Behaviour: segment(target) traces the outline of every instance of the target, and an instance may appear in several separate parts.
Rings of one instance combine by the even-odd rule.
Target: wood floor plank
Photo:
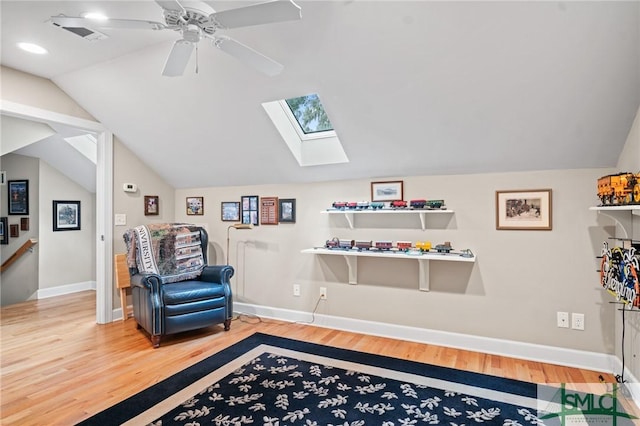
[[[243,315],[233,321],[230,332],[224,332],[221,325],[172,336],[163,341],[160,348],[153,349],[148,338],[136,328],[134,319],[103,325],[95,324],[95,292],[89,291],[2,307],[0,311],[1,359],[1,394],[0,417],[2,425],[69,425],[74,424],[160,381],[257,332],[361,351],[539,383],[556,383],[569,381],[598,383],[600,373],[608,383],[616,380],[609,374],[521,360],[442,347],[322,328],[307,324],[282,322]]]

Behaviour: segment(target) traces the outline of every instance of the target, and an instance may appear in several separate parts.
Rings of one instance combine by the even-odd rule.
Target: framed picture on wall
[[[552,189],[539,189],[537,190],[510,190],[496,191],[496,230],[552,230]]]
[[[144,196],[144,214],[147,215],[158,215],[159,213],[159,197],[157,196]]]
[[[29,215],[29,180],[8,180],[8,215]]]
[[[279,199],[279,223],[296,223],[296,199]]]
[[[64,231],[81,230],[81,201],[67,201],[53,200],[53,231]]]
[[[261,224],[266,225],[276,225],[279,223],[279,219],[278,210],[279,210],[278,197],[261,197],[260,202],[261,206],[260,217]]]
[[[240,221],[240,202],[221,202],[221,221]]]
[[[258,196],[241,196],[241,219],[243,224],[250,224],[254,226],[259,226],[258,207]]]
[[[0,244],[4,245],[8,244],[8,222],[7,217],[1,217],[0,220]]]
[[[17,224],[10,224],[9,227],[10,227],[10,231],[9,233],[11,238],[18,238],[19,236],[19,225]]]
[[[403,200],[403,181],[387,181],[383,182],[371,182],[371,201],[375,202],[394,201]]]
[[[186,197],[186,211],[187,215],[204,215],[204,197]]]

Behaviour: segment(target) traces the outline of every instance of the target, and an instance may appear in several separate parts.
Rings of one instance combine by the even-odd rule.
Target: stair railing
[[[31,238],[24,243],[20,248],[1,265],[0,269],[0,273],[3,272],[12,264],[28,251],[33,251],[32,247],[37,243],[37,239]]]

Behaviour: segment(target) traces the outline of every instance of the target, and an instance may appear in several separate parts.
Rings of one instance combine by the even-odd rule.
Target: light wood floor
[[[1,421],[3,425],[72,425],[144,389],[250,335],[256,331],[306,341],[418,361],[539,383],[598,383],[600,373],[447,348],[363,335],[306,325],[244,317],[234,321],[228,333],[218,326],[167,338],[158,349],[153,349],[147,337],[136,329],[134,319],[103,325],[95,324],[95,293],[90,291],[13,305],[1,309]],[[610,374],[602,374],[607,382],[616,381]]]

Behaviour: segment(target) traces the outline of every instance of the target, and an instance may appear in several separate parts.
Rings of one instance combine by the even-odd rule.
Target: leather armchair
[[[159,347],[162,336],[224,323],[224,331],[230,330],[233,308],[230,280],[234,273],[234,269],[228,265],[204,266],[199,276],[171,283],[162,275],[151,273],[141,273],[137,268],[130,265],[131,285],[134,318],[138,329],[143,328],[149,335],[154,348]],[[200,233],[200,243],[205,265],[207,264],[206,255],[208,243],[208,233],[202,228],[197,228]],[[127,241],[127,233],[124,240]]]

